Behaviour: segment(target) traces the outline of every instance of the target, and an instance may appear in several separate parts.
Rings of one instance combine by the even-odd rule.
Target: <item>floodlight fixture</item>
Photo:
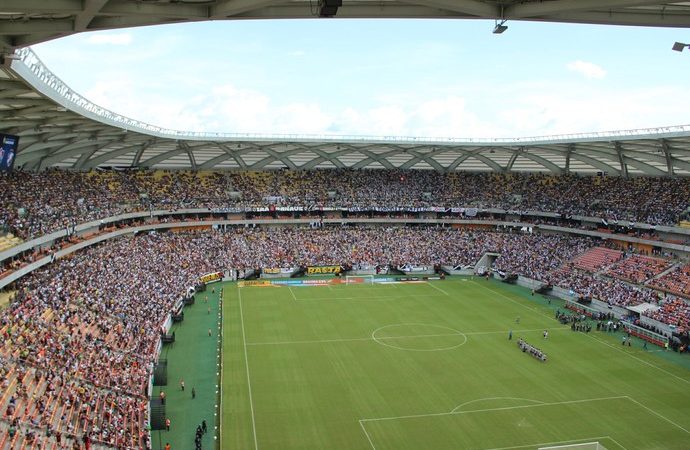
[[[493,30],[493,34],[501,34],[507,30],[509,26],[505,25],[506,20],[501,20],[500,24],[497,20],[495,23],[495,26]]]
[[[690,44],[681,43],[679,42],[675,42],[672,47],[672,50],[676,51],[681,52],[687,47],[690,47]]]

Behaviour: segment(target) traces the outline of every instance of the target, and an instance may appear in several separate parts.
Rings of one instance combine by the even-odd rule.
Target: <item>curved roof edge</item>
[[[69,87],[46,67],[30,49],[20,49],[9,64],[0,66],[0,132],[20,136],[20,147],[15,164],[26,170],[39,170],[49,167],[61,167],[76,170],[88,170],[103,166],[160,169],[226,170],[265,170],[278,169],[305,170],[326,168],[347,169],[416,169],[443,172],[539,172],[557,174],[605,174],[617,176],[690,176],[690,125],[594,133],[533,137],[481,139],[407,137],[389,136],[324,136],[291,134],[271,135],[219,133],[189,133],[161,128],[125,117],[94,104]]]
[[[295,142],[381,143],[392,144],[417,144],[446,145],[469,144],[479,146],[507,145],[512,146],[603,141],[608,140],[653,139],[690,136],[690,125],[676,125],[662,127],[554,135],[498,138],[426,137],[396,136],[292,134],[231,133],[221,132],[198,132],[168,129],[124,116],[93,103],[71,88],[49,69],[30,47],[16,49],[10,68],[38,91],[58,104],[83,116],[124,130],[137,132],[156,137],[189,141],[276,142],[280,141]]]

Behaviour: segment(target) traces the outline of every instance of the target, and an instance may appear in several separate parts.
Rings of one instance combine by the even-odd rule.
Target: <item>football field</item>
[[[690,449],[690,372],[650,345],[649,352],[636,340],[631,347],[620,346],[621,334],[575,332],[553,319],[557,304],[549,305],[539,296],[532,297],[525,289],[475,277],[419,283],[336,285],[312,287],[239,287],[235,284],[225,284],[223,297],[223,345],[221,421],[221,449],[345,449],[362,450],[527,449],[576,443],[599,442],[609,449]],[[517,348],[518,337],[547,353],[548,361],[542,362]]]

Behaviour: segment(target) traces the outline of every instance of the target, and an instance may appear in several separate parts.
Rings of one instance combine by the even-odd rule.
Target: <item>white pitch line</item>
[[[432,295],[405,295],[385,296],[363,297],[336,297],[338,296],[330,297],[315,297],[309,298],[299,299],[299,301],[328,300],[383,300],[409,298],[415,298],[419,297],[421,298],[436,297],[440,297],[440,294],[436,294]]]
[[[295,301],[299,301],[298,300],[295,294],[291,288],[291,287],[288,286],[288,290],[289,290],[292,296]]]
[[[626,447],[621,444],[616,440],[614,439],[610,436],[606,436],[606,438],[607,438],[617,445],[623,450],[627,450]]]
[[[690,380],[688,380],[672,373],[654,364],[637,357],[629,352],[626,352],[586,332],[585,335],[603,344],[608,346],[633,358],[649,366],[657,369],[679,380],[690,384]],[[535,309],[529,307],[505,295],[490,288],[485,286],[486,289],[499,295],[515,303],[541,315],[546,317],[553,318]],[[474,281],[471,282],[480,286],[482,285]]]
[[[371,337],[361,338],[349,338],[337,339],[315,340],[293,341],[264,342],[254,343],[249,343],[246,345],[271,345],[294,344],[301,344],[324,343],[339,342],[362,341],[374,341],[377,339],[381,340],[415,338],[434,337],[451,336],[460,336],[463,334],[457,333],[446,333],[442,334],[412,335],[401,336],[379,337],[375,339]]]
[[[360,419],[361,422],[389,421],[394,420],[420,418],[467,414],[479,412],[487,412],[520,409],[541,407],[583,403],[589,402],[622,399],[630,398],[627,396],[614,396],[612,397],[605,397],[557,402],[528,405],[522,405],[518,406],[493,408],[474,410],[452,412],[434,413],[410,415],[378,418]]]
[[[250,404],[251,416],[255,450],[258,450],[258,443],[256,431],[255,418],[252,393],[250,376],[248,359],[247,352],[247,347],[245,329],[243,317],[242,301],[241,292],[238,286],[238,298],[240,313],[242,336],[245,360],[246,372],[247,379],[248,385],[248,389]]]
[[[525,398],[509,397],[488,397],[486,398],[481,398],[465,402],[455,407],[451,412],[452,413],[457,411],[464,406],[469,404],[476,403],[484,401],[499,400],[522,400],[530,402],[537,404],[543,404],[543,401]]]
[[[601,343],[602,344],[614,349],[644,364],[654,368],[667,374],[679,380],[690,384],[690,380],[683,378],[668,371],[650,362],[644,360],[611,344],[600,339],[592,335],[586,333],[585,335]]]
[[[376,448],[370,436],[366,430],[361,420],[360,419],[359,423],[367,439],[373,450],[376,450]]]
[[[447,292],[440,288],[434,285],[433,283],[427,282],[427,286],[428,285],[433,288],[441,292],[447,296],[451,296]]]
[[[626,396],[629,400],[637,404],[650,412],[671,424],[675,426],[683,431],[688,434],[690,434],[690,431],[689,431],[683,427],[664,416],[631,397],[630,396]]]
[[[553,317],[542,312],[534,308],[528,306],[519,302],[513,298],[509,297],[502,293],[494,290],[486,286],[483,286],[475,281],[471,281],[471,282],[488,290],[503,297],[516,304],[531,311],[548,318],[553,320]]]
[[[515,446],[505,447],[486,449],[484,450],[510,450],[524,448],[528,448],[532,449],[538,447],[550,446],[553,444],[557,444],[572,445],[582,443],[587,443],[581,441],[601,440],[606,439],[610,439],[613,441],[609,436],[600,436],[596,437],[592,437],[588,438],[571,440],[550,442],[542,443],[530,444]],[[621,446],[623,449],[625,448]]]
[[[312,340],[281,341],[263,342],[254,342],[245,344],[248,346],[273,345],[307,344],[331,343],[344,342],[369,341],[376,341],[371,337],[365,337],[361,338],[342,338],[334,339]],[[456,333],[421,335],[395,336],[387,337],[377,337],[376,339],[382,340],[412,338],[432,337],[451,336],[460,336],[463,334],[469,336],[487,335],[496,334],[507,334],[509,330],[502,330],[498,331],[470,332],[460,334]],[[513,330],[513,333],[543,331],[543,327],[538,329],[533,329]],[[554,331],[570,330],[568,327],[550,329]]]

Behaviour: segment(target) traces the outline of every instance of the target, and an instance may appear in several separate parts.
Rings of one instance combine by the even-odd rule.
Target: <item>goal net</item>
[[[374,284],[374,275],[345,275],[345,284]]]
[[[598,442],[590,442],[586,443],[582,443],[562,445],[541,447],[537,450],[608,450],[605,446]]]

